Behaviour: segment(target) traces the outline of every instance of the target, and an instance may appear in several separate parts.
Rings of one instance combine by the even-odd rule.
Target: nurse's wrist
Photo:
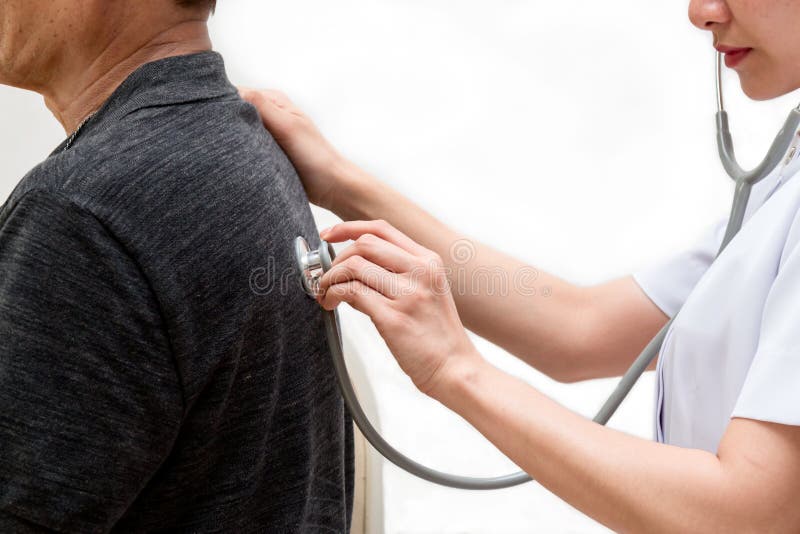
[[[480,388],[480,384],[484,377],[494,369],[474,348],[470,354],[452,358],[445,367],[438,378],[436,385],[425,393],[454,411],[459,412],[460,405],[469,399]]]

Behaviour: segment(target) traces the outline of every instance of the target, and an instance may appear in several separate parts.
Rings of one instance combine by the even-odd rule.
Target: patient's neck
[[[68,133],[72,132],[105,102],[119,85],[137,68],[149,62],[168,57],[210,50],[212,46],[205,20],[192,20],[179,23],[163,30],[144,40],[122,33],[95,54],[85,54],[86,60],[74,60],[58,69],[58,73],[52,77],[52,83],[42,92],[47,106]]]

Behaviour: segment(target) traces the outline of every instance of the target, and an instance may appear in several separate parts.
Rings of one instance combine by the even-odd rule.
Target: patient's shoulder
[[[202,254],[204,250],[254,250],[253,243],[259,243],[268,248],[287,241],[286,235],[312,235],[314,226],[305,193],[291,163],[262,125],[254,109],[249,104],[237,100],[142,110],[101,135],[92,135],[65,152],[54,155],[31,171],[14,195],[36,188],[57,191],[95,214],[111,231],[132,248],[187,255]]]
[[[73,197],[77,201],[110,216],[128,211],[148,211],[157,205],[162,211],[152,214],[154,218],[163,217],[171,211],[197,212],[218,209],[240,211],[257,205],[277,216],[280,209],[289,210],[305,205],[307,200],[295,171],[288,159],[269,133],[264,129],[254,107],[237,98],[141,109],[101,132],[92,132],[69,150],[53,155],[35,168],[24,178],[17,193],[36,188],[56,190]]]

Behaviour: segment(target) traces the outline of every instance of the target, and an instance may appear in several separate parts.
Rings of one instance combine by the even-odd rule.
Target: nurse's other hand
[[[311,202],[327,209],[335,210],[335,198],[339,189],[343,188],[351,173],[345,171],[350,165],[322,135],[313,122],[283,93],[273,90],[259,90],[243,87],[238,87],[241,97],[256,107],[265,126],[289,157],[296,169],[302,181],[308,197]]]
[[[440,390],[484,362],[468,337],[459,317],[450,289],[445,266],[438,255],[418,244],[384,221],[353,221],[339,224],[322,233],[321,237],[330,242],[356,241],[338,255],[331,268],[321,279],[318,300],[325,309],[331,310],[344,301],[369,316],[403,370],[419,390],[435,398]]]

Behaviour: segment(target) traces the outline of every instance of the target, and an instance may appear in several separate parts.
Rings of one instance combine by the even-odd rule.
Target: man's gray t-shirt
[[[0,531],[84,532],[346,532],[349,528],[353,486],[352,426],[336,386],[319,306],[302,292],[294,265],[293,240],[297,235],[319,242],[306,197],[292,165],[263,127],[254,108],[241,100],[226,76],[222,57],[213,51],[159,60],[142,66],[126,79],[68,147],[66,141],[23,179],[0,210]]]

